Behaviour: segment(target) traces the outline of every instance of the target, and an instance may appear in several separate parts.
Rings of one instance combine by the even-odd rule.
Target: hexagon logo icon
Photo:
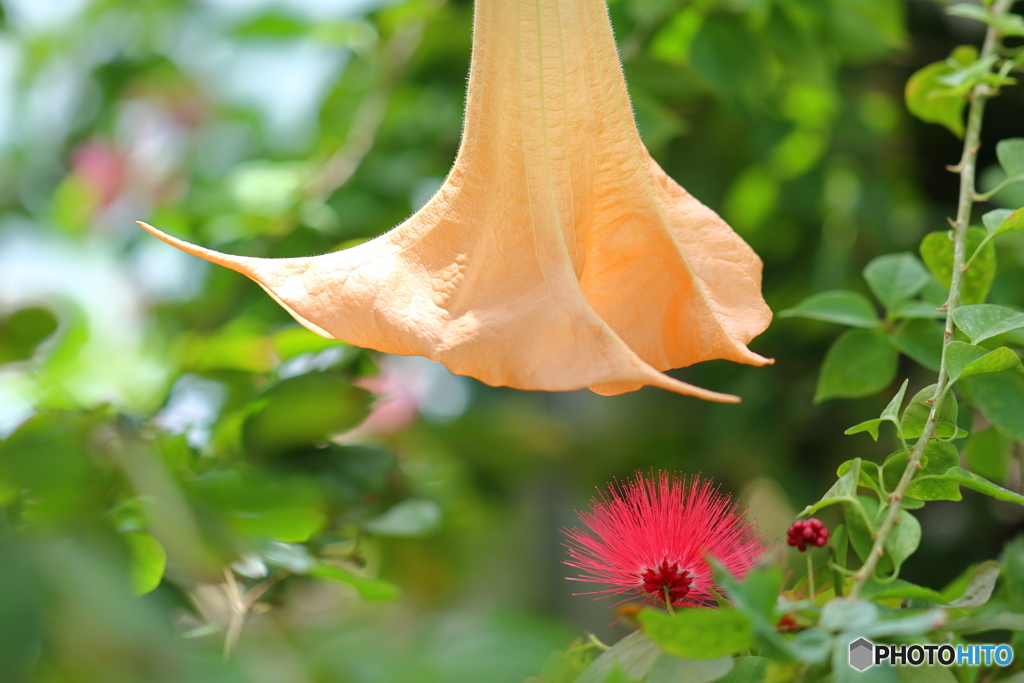
[[[857,670],[862,672],[873,665],[873,644],[864,638],[859,638],[849,644],[849,662],[851,666]]]

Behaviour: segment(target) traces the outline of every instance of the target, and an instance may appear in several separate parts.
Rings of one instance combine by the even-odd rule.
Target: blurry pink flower
[[[98,203],[97,209],[102,209],[115,199],[120,191],[125,177],[126,163],[121,151],[112,145],[102,141],[95,140],[79,145],[72,154],[71,169],[90,186],[97,195]]]
[[[373,393],[378,396],[371,413],[358,429],[360,435],[367,433],[390,434],[400,431],[410,426],[419,416],[417,397],[412,383],[399,366],[386,360],[381,362],[381,373],[377,375],[358,379],[356,385]]]
[[[703,604],[715,600],[711,590],[722,592],[713,584],[712,571],[706,558],[713,557],[735,576],[743,577],[757,560],[766,545],[752,524],[741,516],[727,494],[720,493],[710,481],[660,472],[655,480],[637,472],[635,481],[611,485],[608,494],[593,500],[590,512],[579,513],[579,519],[592,531],[566,530],[570,559],[565,563],[584,572],[571,580],[607,584],[609,588],[591,593],[641,598],[650,603],[664,604],[669,596],[676,606]]]

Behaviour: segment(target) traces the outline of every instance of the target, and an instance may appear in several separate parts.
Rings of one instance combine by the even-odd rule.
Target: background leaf
[[[857,398],[879,392],[892,382],[896,369],[897,351],[888,343],[885,333],[880,330],[852,330],[844,333],[833,343],[826,356],[820,372],[814,401],[819,402],[831,398]]]
[[[1011,371],[973,377],[966,380],[974,404],[991,424],[1015,441],[1024,441],[1024,373]]]
[[[1001,165],[1009,178],[1015,178],[1019,177],[1024,178],[1024,138],[1008,138],[998,142],[996,148],[997,156]]]
[[[892,344],[900,351],[925,367],[937,372],[941,358],[944,329],[941,323],[935,320],[915,318],[902,322],[889,337]]]
[[[929,279],[928,272],[914,255],[907,253],[889,254],[875,258],[864,269],[863,274],[871,290],[886,308],[891,308],[917,294],[927,283]]]
[[[997,429],[989,428],[974,433],[967,444],[966,453],[966,460],[971,470],[986,478],[1000,483],[1005,479],[1010,453],[1010,440]]]

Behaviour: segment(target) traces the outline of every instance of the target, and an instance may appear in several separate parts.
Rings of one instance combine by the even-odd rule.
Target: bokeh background
[[[842,435],[844,428],[878,414],[888,397],[812,403],[818,367],[838,328],[827,323],[780,318],[751,348],[778,361],[761,369],[714,362],[672,373],[696,384],[743,396],[740,406],[711,405],[651,388],[611,399],[584,392],[546,395],[486,387],[422,359],[389,357],[318,339],[300,328],[252,282],[160,244],[133,225],[139,219],[223,252],[265,256],[310,255],[350,246],[395,226],[430,197],[451,166],[458,145],[471,38],[472,4],[467,0],[1,0],[0,39],[0,680],[19,681],[518,683],[538,671],[547,654],[589,631],[610,642],[625,633],[605,604],[572,595],[560,531],[606,482],[656,467],[713,477],[776,537],[833,482],[836,465],[852,457],[883,457],[893,445]],[[765,297],[776,312],[823,288],[866,290],[859,271],[874,255],[910,249],[953,214],[960,142],[944,129],[912,120],[903,106],[902,89],[912,71],[982,37],[981,24],[944,15],[941,3],[919,0],[613,0],[610,9],[642,137],[669,174],[731,222],[765,260]],[[925,539],[903,576],[939,588],[972,561],[991,558],[1022,525],[1021,512],[965,491],[960,503],[935,502],[920,512]],[[1024,134],[1024,89],[1011,89],[990,104],[981,153],[983,186],[996,184],[994,141]],[[1004,240],[992,303],[1024,305],[1024,239]],[[930,375],[904,357],[900,375],[923,387]],[[1003,484],[1020,491],[1022,470],[1015,459]],[[1024,198],[1007,190],[993,204],[1018,207]]]

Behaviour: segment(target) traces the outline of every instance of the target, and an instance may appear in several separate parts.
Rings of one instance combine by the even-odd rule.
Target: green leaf
[[[874,307],[868,298],[860,293],[840,290],[819,292],[804,300],[796,306],[779,313],[779,317],[800,317],[832,322],[859,328],[872,328],[877,326],[880,322]]]
[[[900,510],[898,521],[885,544],[886,555],[893,562],[894,572],[898,574],[899,570],[906,559],[915,552],[919,545],[921,538],[921,530],[920,523],[912,514],[905,510]]]
[[[1024,505],[1024,496],[1001,487],[961,467],[954,467],[941,475],[934,475],[927,477],[930,479],[951,481],[989,496],[997,500]]]
[[[299,325],[295,325],[284,328],[272,335],[271,342],[275,351],[282,360],[287,360],[304,353],[315,353],[333,347],[351,348],[343,341],[325,338]]]
[[[638,616],[646,634],[667,652],[678,657],[694,659],[714,659],[750,648],[752,628],[750,620],[742,613],[734,610],[713,608],[693,608],[678,610],[673,616],[656,609],[644,609]]]
[[[963,111],[967,103],[964,95],[940,80],[943,76],[956,72],[956,68],[944,61],[927,65],[913,74],[908,81],[905,90],[905,98],[908,110],[916,117],[926,122],[943,125],[957,136],[963,138],[964,132]]]
[[[584,647],[571,647],[567,652],[552,652],[545,662],[539,676],[526,679],[525,683],[573,683],[594,658],[592,648]]]
[[[723,678],[718,683],[764,683],[770,660],[766,657],[758,656],[740,656],[733,658],[734,668]],[[680,677],[679,681],[687,680]]]
[[[300,199],[302,190],[311,175],[311,165],[305,162],[288,161],[282,162],[262,159],[243,162],[234,166],[226,180],[229,190],[241,212],[265,217],[278,217],[291,211]]]
[[[1000,229],[1007,220],[1016,213],[1011,209],[996,209],[987,213],[981,217],[981,222],[985,224],[985,229],[988,230],[988,237],[993,238],[998,234],[1021,229],[1024,225],[1024,213],[1021,214],[1020,225],[1014,225],[1014,221],[1006,228]]]
[[[931,480],[917,481],[921,476],[945,473],[949,468],[959,464],[959,454],[955,446],[949,443],[940,441],[930,441],[926,446],[921,461],[921,466],[906,493],[908,497],[923,501],[940,500],[962,500],[958,485],[951,482],[940,482]],[[888,491],[894,491],[908,463],[908,455],[903,451],[899,451],[888,456],[883,466],[883,476]]]
[[[1017,14],[1008,13],[998,17],[996,21],[996,25],[1000,33],[1003,37],[1024,36],[1024,17]]]
[[[884,330],[850,330],[842,334],[829,349],[820,372],[814,403],[831,398],[854,398],[871,395],[885,388],[895,376],[898,353],[888,342]]]
[[[938,77],[939,81],[955,89],[957,93],[964,94],[978,83],[987,77],[991,77],[990,71],[992,67],[999,59],[998,55],[990,55],[986,57],[963,67],[956,69],[951,73]]]
[[[971,339],[971,343],[975,344],[1000,334],[1024,327],[1024,314],[1004,306],[988,304],[978,304],[957,307],[953,312],[953,319],[957,326]]]
[[[944,329],[942,325],[935,320],[914,318],[907,320],[900,324],[894,333],[889,336],[889,340],[897,349],[923,366],[936,372],[938,371],[941,357]]]
[[[984,303],[996,273],[996,258],[994,245],[990,242],[985,245],[964,274],[961,301],[964,305]],[[923,260],[937,280],[948,290],[952,279],[954,248],[951,231],[939,231],[926,234],[920,248]],[[986,238],[988,234],[982,228],[968,228],[966,253],[968,257],[975,252]]]
[[[5,679],[14,682],[28,682],[39,678],[39,654],[44,648],[44,633],[51,633],[46,627],[54,624],[50,620],[56,617],[51,602],[48,608],[40,589],[53,583],[40,581],[38,565],[34,566],[27,545],[28,539],[23,535],[15,535],[4,529],[0,534],[0,620],[4,636],[0,638],[0,669]],[[52,560],[47,562],[47,569],[54,570],[61,581],[75,581],[75,574],[63,575],[67,570]]]
[[[934,630],[944,624],[946,620],[944,611],[940,609],[932,609],[912,615],[883,618],[870,627],[861,631],[862,635],[869,637],[912,636],[918,636]]]
[[[992,25],[994,20],[992,14],[981,6],[970,4],[960,3],[949,6],[946,10],[949,15],[973,19],[979,21],[988,25]]]
[[[352,586],[364,600],[373,601],[390,601],[398,598],[401,593],[397,586],[382,579],[363,576],[341,565],[324,563],[318,563],[308,571],[308,575],[317,578],[334,581]]]
[[[901,424],[899,418],[899,414],[909,382],[909,380],[905,380],[900,389],[883,411],[879,418],[863,422],[846,430],[843,434],[850,435],[865,431],[869,432],[874,440],[878,441],[878,431],[882,422],[887,421],[892,422],[896,428],[898,434],[901,434]]]
[[[868,468],[864,467],[865,463],[859,458],[843,462],[837,469],[837,476],[841,477],[847,473],[855,465],[860,466],[860,475],[858,481],[858,486],[869,488],[881,495],[881,489],[878,483],[876,474],[869,473]],[[866,463],[870,467],[875,467],[873,462]]]
[[[851,543],[858,557],[863,561],[870,551],[874,541],[874,522],[879,504],[877,499],[864,496],[855,496],[851,502],[843,502],[844,515]],[[880,569],[887,560],[883,557],[879,564]]]
[[[1024,631],[1024,614],[1004,612],[997,612],[975,616],[970,616],[950,621],[943,627],[944,631],[964,633],[977,633],[1000,630]]]
[[[910,318],[943,319],[946,317],[946,313],[930,301],[916,300],[910,300],[901,303],[888,311],[889,316],[895,319]]]
[[[853,502],[857,500],[856,492],[860,481],[862,460],[858,458],[852,461],[849,468],[824,495],[819,501],[807,507],[800,513],[799,517],[809,517],[822,508],[836,503]]]
[[[154,538],[147,534],[136,532],[131,532],[123,535],[130,552],[130,578],[132,589],[136,596],[140,596],[150,592],[158,586],[163,577],[166,564],[166,553],[162,545]]]
[[[734,663],[732,656],[725,656],[713,659],[684,659],[669,655],[664,655],[655,661],[645,683],[678,683],[683,680],[689,683],[709,683],[720,680],[733,669]]]
[[[834,639],[831,634],[818,628],[808,628],[796,634],[789,642],[793,652],[799,660],[813,664],[820,664],[826,662],[834,646]]]
[[[920,524],[915,517],[905,510],[901,510],[898,521],[885,544],[885,554],[878,562],[876,572],[880,574],[889,573],[897,574],[902,564],[918,547],[921,536]],[[862,561],[869,555],[874,542],[874,528],[868,524],[863,515],[847,502],[843,507],[852,545]],[[878,499],[860,496],[857,502],[868,519],[878,519]]]
[[[58,322],[54,315],[44,308],[32,307],[18,309],[5,319],[0,319],[0,364],[15,361],[27,360],[31,358],[37,346],[57,330]]]
[[[982,222],[990,237],[994,235],[1004,220],[1014,213],[1011,209],[996,209],[983,215]]]
[[[97,470],[98,454],[94,452],[95,439],[94,434],[105,421],[106,415],[98,411],[93,413],[41,413],[30,418],[5,440],[0,442],[0,487],[18,491],[32,500],[31,517],[33,522],[41,523],[61,521],[74,522],[95,505],[94,498],[104,486]]]
[[[986,478],[1000,482],[1005,479],[1009,462],[1011,441],[998,430],[994,428],[989,428],[979,432],[975,433],[968,442],[966,450],[966,458],[971,470]]]
[[[364,527],[370,532],[377,535],[401,537],[414,537],[426,535],[435,530],[440,526],[442,514],[441,508],[436,502],[426,499],[409,499],[399,503],[381,515],[371,519],[364,523]]]
[[[277,542],[267,542],[260,547],[259,554],[260,559],[268,566],[284,569],[292,573],[300,575],[308,574],[311,569],[318,564],[318,560],[311,554],[305,545]]]
[[[193,498],[205,506],[220,513],[229,529],[243,537],[294,543],[305,542],[322,528],[326,521],[321,494],[311,481],[279,475],[272,477],[228,471],[207,472],[189,486],[189,491]]]
[[[275,14],[264,14],[241,24],[233,28],[232,35],[242,38],[258,38],[267,39],[298,38],[306,36],[309,32],[310,28],[308,24],[287,16]]]
[[[614,663],[607,674],[601,681],[601,683],[644,683],[645,678],[635,678],[627,674],[619,664]]]
[[[993,237],[1009,232],[1024,230],[1024,209],[1019,209],[1005,217],[992,234]]]
[[[973,404],[981,411],[990,424],[1015,441],[1024,441],[1024,373],[1010,371],[976,376],[964,380],[970,392]]]
[[[996,150],[998,159],[1008,178],[1019,178],[1024,179],[1024,138],[1011,138],[1000,141],[997,145]]]
[[[942,593],[929,588],[916,585],[901,579],[897,579],[891,582],[883,584],[872,581],[866,583],[861,596],[865,599],[877,601],[892,599],[907,599],[924,601],[944,605],[947,601]]]
[[[818,627],[824,630],[833,632],[852,631],[860,631],[874,624],[878,619],[880,614],[878,606],[867,600],[855,600],[837,597],[829,601],[822,609]]]
[[[357,426],[369,413],[370,393],[352,385],[348,379],[340,375],[323,372],[311,372],[282,380],[271,385],[257,398],[243,425],[243,442],[249,452],[266,456],[278,456],[291,450],[325,442],[334,436]]]
[[[595,659],[583,672],[575,683],[603,683],[615,666],[620,667],[625,674],[631,677],[642,679],[649,674],[654,664],[663,654],[662,649],[642,631],[636,631],[622,639]]]
[[[1004,595],[1007,605],[1012,612],[1024,615],[1024,535],[1019,534],[1004,545],[999,560],[1003,568],[1002,574],[1004,578],[1004,584],[1005,588]]]
[[[990,351],[984,348],[956,341],[948,343],[946,350],[946,366],[950,381],[954,382],[963,377],[975,375],[1000,372],[1016,368],[1023,369],[1019,357],[1009,348],[1003,347]]]
[[[908,439],[915,439],[920,437],[931,408],[930,402],[934,397],[936,385],[933,384],[919,391],[913,398],[904,412],[901,422],[904,437]],[[946,394],[939,412],[936,433],[940,438],[951,438],[958,434],[957,422],[958,406],[955,395],[951,392]]]
[[[238,512],[230,514],[229,521],[236,532],[243,536],[271,538],[284,542],[306,542],[324,526],[325,520],[321,511],[305,508],[293,508],[291,509],[273,509],[256,512]]]
[[[874,259],[864,268],[863,275],[874,294],[888,309],[916,295],[929,281],[928,271],[912,253],[899,253],[881,256]]]
[[[1000,564],[994,560],[990,560],[977,565],[971,572],[969,580],[965,590],[959,597],[949,603],[950,607],[967,609],[980,607],[986,604],[992,595],[1001,572]]]

